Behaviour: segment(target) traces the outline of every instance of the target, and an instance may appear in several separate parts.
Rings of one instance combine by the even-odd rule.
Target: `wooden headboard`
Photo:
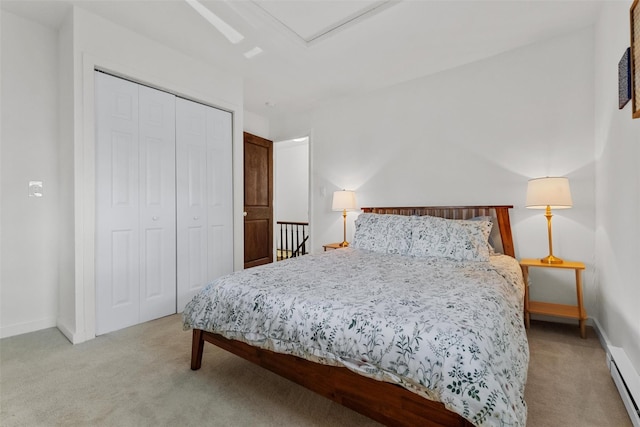
[[[489,216],[497,223],[502,243],[502,253],[511,256],[515,258],[515,253],[509,215],[509,209],[514,207],[505,205],[506,206],[439,206],[417,207],[365,207],[361,208],[363,212],[371,213],[416,216],[421,216],[426,215],[450,219],[468,219],[479,216]]]

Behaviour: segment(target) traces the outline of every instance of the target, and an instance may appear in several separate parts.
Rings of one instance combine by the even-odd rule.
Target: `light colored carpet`
[[[532,321],[528,334],[530,349],[530,360],[527,385],[525,391],[525,400],[528,405],[528,426],[622,427],[633,426],[606,365],[606,356],[594,330],[588,326],[586,339],[580,339],[578,325]]]
[[[99,337],[91,341],[73,346],[55,328],[0,340],[0,426],[333,426],[379,426],[375,422],[207,343],[202,368],[196,372],[189,370],[191,333],[182,331],[179,315],[174,315]],[[534,322],[530,332],[531,361],[526,396],[529,407],[529,426],[632,426],[606,368],[604,352],[591,329],[587,340],[580,340],[577,327]]]

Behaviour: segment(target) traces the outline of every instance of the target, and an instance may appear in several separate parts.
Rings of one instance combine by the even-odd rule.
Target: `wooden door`
[[[244,132],[244,139],[244,269],[273,262],[273,142],[263,138]]]

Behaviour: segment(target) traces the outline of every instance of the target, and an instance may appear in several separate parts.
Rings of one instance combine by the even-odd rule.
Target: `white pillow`
[[[423,216],[416,219],[413,223],[411,247],[408,254],[417,257],[437,257],[463,261],[489,261],[489,250],[488,239],[492,225],[491,221],[453,220],[429,216]]]

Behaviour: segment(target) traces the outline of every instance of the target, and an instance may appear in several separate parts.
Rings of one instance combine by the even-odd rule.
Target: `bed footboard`
[[[359,375],[343,367],[322,365],[289,355],[276,353],[258,348],[202,330],[194,329],[193,333],[191,369],[196,370],[201,367],[204,343],[206,341],[275,373],[321,395],[386,425],[401,427],[473,427],[473,424],[456,414],[447,410],[442,403],[426,399],[397,385],[379,381]]]

